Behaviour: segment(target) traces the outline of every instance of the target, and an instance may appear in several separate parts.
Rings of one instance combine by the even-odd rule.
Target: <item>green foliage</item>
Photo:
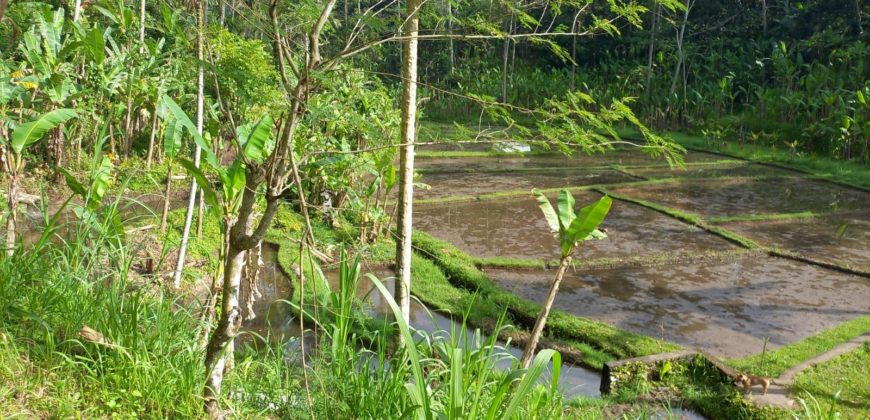
[[[205,78],[214,97],[219,93],[231,110],[240,110],[238,119],[255,121],[267,114],[277,115],[286,105],[280,89],[281,82],[273,58],[269,52],[272,48],[259,39],[246,39],[219,26],[211,26],[208,31],[208,40],[210,48],[210,59],[214,67],[216,81],[212,78]]]
[[[606,195],[594,204],[581,208],[579,212],[575,213],[574,205],[575,201],[569,190],[564,189],[559,192],[558,203],[558,212],[555,211],[546,196],[536,190],[534,192],[540,207],[552,231],[558,235],[561,251],[563,258],[570,256],[579,242],[606,237],[606,234],[596,229],[603,221],[610,209],[612,200]]]
[[[10,143],[11,148],[16,154],[20,155],[24,149],[42,138],[47,132],[68,121],[76,116],[76,111],[72,109],[58,109],[42,115],[32,121],[18,125],[13,131]]]

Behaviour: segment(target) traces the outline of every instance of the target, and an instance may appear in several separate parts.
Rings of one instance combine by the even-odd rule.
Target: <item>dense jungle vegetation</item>
[[[556,388],[563,360],[599,370],[605,362],[677,349],[662,337],[645,337],[596,321],[549,311],[553,302],[530,302],[501,290],[480,271],[479,263],[447,243],[412,230],[413,188],[425,188],[413,166],[418,152],[441,158],[474,151],[441,152],[433,143],[527,145],[529,154],[609,153],[629,139],[661,163],[681,167],[687,147],[769,154],[809,171],[823,166],[849,169],[843,181],[870,186],[870,22],[870,3],[859,0],[399,0],[0,0],[0,162],[4,243],[0,264],[0,418],[641,418],[682,415],[681,406],[711,418],[836,418],[839,414],[833,393],[807,382],[797,411],[760,408],[746,402],[730,378],[699,358],[667,364],[601,398],[568,398]],[[554,200],[539,194],[541,208],[561,247],[559,281],[578,243],[607,235],[598,228],[610,208],[609,196],[577,211],[567,190]],[[814,349],[849,340],[867,328],[866,317],[773,355],[775,361],[809,358]],[[356,293],[368,281],[387,296],[386,278],[369,279],[367,272],[394,268],[396,286],[388,317],[373,315]],[[263,309],[263,254],[277,244],[273,263],[292,283],[292,292]],[[413,330],[408,309],[415,298],[461,322],[438,333]],[[289,312],[304,338],[273,337],[271,332],[242,326],[269,320],[271,311]],[[851,382],[861,382],[864,349],[841,362]],[[512,343],[527,345],[523,359],[502,351]],[[655,392],[680,395],[674,407]],[[755,370],[754,358],[733,365]]]

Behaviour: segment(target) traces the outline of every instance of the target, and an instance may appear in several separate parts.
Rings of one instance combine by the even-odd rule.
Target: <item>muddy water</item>
[[[630,170],[633,174],[650,179],[673,178],[710,178],[733,177],[752,177],[764,175],[775,175],[784,176],[795,175],[796,173],[792,171],[783,170],[758,164],[740,163],[732,163],[730,164],[720,164],[691,166],[684,168],[639,168]]]
[[[650,186],[618,188],[616,192],[636,198],[649,200],[682,210],[706,216],[728,216],[809,211],[822,212],[836,210],[848,210],[863,209],[870,205],[870,193],[839,187],[833,184],[794,178],[780,178],[761,180],[700,180]]]
[[[764,244],[797,251],[815,258],[832,262],[845,262],[854,266],[870,268],[870,213],[848,215],[848,214],[823,217],[777,221],[728,223],[723,226]]]
[[[558,258],[558,246],[534,198],[530,195],[497,201],[491,200],[452,204],[419,206],[415,211],[415,227],[450,242],[471,255],[483,257],[540,258],[549,259]],[[607,228],[608,238],[584,243],[578,250],[578,258],[591,259],[610,257],[626,257],[667,252],[694,253],[705,250],[722,250],[733,248],[727,241],[657,212],[632,204],[620,201],[614,201],[611,211],[602,225]],[[600,194],[591,192],[574,193],[578,206],[600,199]]]
[[[415,167],[420,170],[449,172],[490,171],[508,170],[515,168],[584,168],[609,165],[663,165],[667,163],[660,158],[654,158],[639,149],[621,149],[603,154],[588,155],[579,153],[569,156],[558,154],[467,158],[418,158],[415,162]],[[689,152],[685,157],[685,161],[690,163],[715,161],[725,159],[717,155],[699,152]]]
[[[243,324],[243,332],[252,333],[269,339],[273,342],[284,342],[291,352],[299,349],[298,337],[302,336],[298,319],[293,316],[288,305],[280,300],[291,298],[292,284],[277,265],[277,249],[276,245],[266,244],[263,249],[265,268],[261,278],[260,290],[263,296],[255,305],[254,309],[258,317]],[[560,372],[559,387],[568,396],[599,396],[600,374],[584,368],[575,366],[563,366]],[[415,329],[429,333],[442,335],[446,332],[460,332],[460,325],[447,316],[429,310],[415,299],[411,299],[411,324]],[[364,301],[370,314],[381,317],[391,312],[387,302],[367,277],[361,276],[357,290],[357,296]],[[393,275],[389,270],[364,268],[363,273],[372,272],[383,281],[388,290],[393,290],[395,283]],[[317,345],[315,334],[306,326],[305,337],[305,349],[313,349]],[[509,368],[511,363],[505,352],[494,355],[500,368]],[[336,291],[339,286],[337,271],[326,273],[331,288]],[[258,340],[253,340],[251,334],[243,334],[239,342],[255,346]],[[521,357],[523,351],[515,347],[508,347],[504,350],[517,358]],[[462,343],[475,343],[473,332],[466,332],[465,336],[460,339]],[[543,376],[549,378],[551,374],[548,370]],[[482,336],[481,341],[486,340],[486,336]]]
[[[687,266],[645,267],[569,272],[564,279],[555,302],[555,307],[577,315],[597,319],[627,330],[655,337],[659,336],[659,324],[664,325],[665,339],[690,347],[699,347],[721,357],[742,357],[762,351],[764,337],[770,337],[768,350],[799,340],[856,317],[870,313],[870,290],[866,279],[784,259],[753,256],[730,261]],[[486,270],[490,277],[511,292],[539,303],[544,300],[553,271],[530,271]]]
[[[483,172],[461,173],[440,173],[424,174],[419,181],[428,185],[429,189],[418,188],[415,192],[415,197],[422,199],[437,198],[466,195],[475,196],[485,193],[489,193],[501,191],[530,191],[534,188],[543,189],[637,181],[638,179],[614,170],[588,171],[582,171],[566,169],[562,171],[527,173],[487,173]]]

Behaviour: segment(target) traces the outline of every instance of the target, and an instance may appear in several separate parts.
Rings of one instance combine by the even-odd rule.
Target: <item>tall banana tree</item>
[[[560,264],[557,272],[551,284],[543,309],[539,314],[529,339],[525,347],[521,363],[523,367],[527,368],[531,362],[536,348],[555,299],[560,284],[565,273],[570,265],[574,251],[579,244],[587,240],[605,238],[605,234],[598,229],[611,208],[612,201],[609,196],[604,196],[598,201],[575,212],[575,199],[567,189],[562,189],[558,197],[556,210],[551,204],[548,198],[538,191],[533,191],[551,230],[556,234],[560,247]]]
[[[7,178],[7,199],[8,213],[6,227],[6,255],[12,255],[14,251],[16,238],[18,200],[21,193],[20,188],[20,181],[25,169],[24,151],[32,145],[41,139],[50,131],[76,116],[76,111],[71,109],[57,109],[44,114],[33,120],[19,125],[14,128],[10,135],[3,137],[0,146],[0,161]]]

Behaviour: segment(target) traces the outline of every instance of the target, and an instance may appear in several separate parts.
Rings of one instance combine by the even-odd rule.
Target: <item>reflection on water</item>
[[[290,306],[282,299],[289,299],[293,290],[290,281],[277,265],[277,246],[264,243],[263,252],[265,269],[261,276],[260,290],[263,296],[254,306],[258,317],[243,324],[243,333],[239,339],[241,343],[254,346],[261,340],[252,339],[254,335],[276,342],[286,343],[288,354],[298,354],[300,330],[298,318],[294,317]],[[600,375],[588,369],[572,366],[562,366],[559,379],[560,389],[568,396],[599,396]],[[461,325],[443,314],[430,311],[417,300],[412,298],[410,315],[412,327],[417,330],[443,337],[449,332],[459,334]],[[388,303],[366,276],[361,276],[357,290],[357,296],[365,301],[371,315],[380,316],[390,313]],[[502,368],[509,368],[522,355],[522,350],[512,346],[493,355],[496,361],[496,365]],[[487,337],[475,331],[466,331],[459,339],[461,344],[465,345],[485,342]],[[392,273],[386,270],[364,270],[364,272],[373,271],[376,276],[383,281],[388,290],[394,290],[395,280]],[[306,326],[305,337],[305,351],[315,348],[317,341],[313,330]],[[338,271],[326,272],[330,286],[335,291],[338,287]],[[542,376],[547,380],[552,377],[549,371]]]

